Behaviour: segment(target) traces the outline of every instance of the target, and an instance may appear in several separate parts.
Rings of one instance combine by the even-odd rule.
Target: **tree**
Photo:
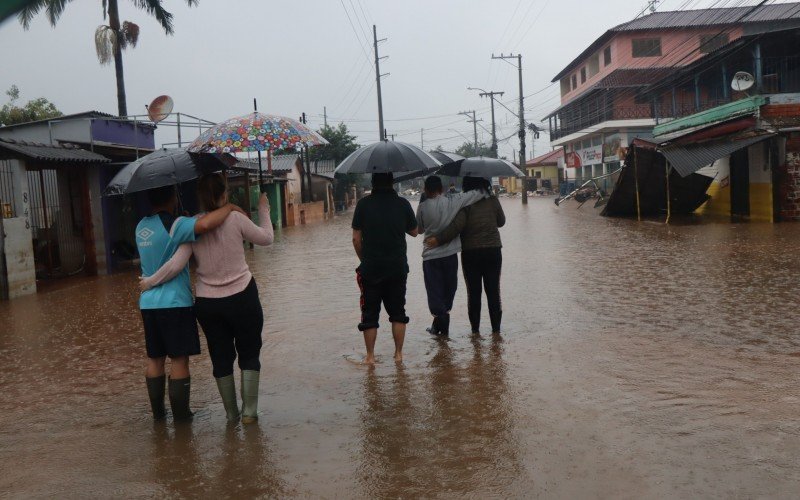
[[[478,148],[476,152],[473,142],[465,142],[454,151],[455,153],[465,157],[482,156],[493,158],[493,154],[492,150],[490,146],[484,143],[478,143]]]
[[[13,85],[6,93],[10,101],[0,108],[0,125],[6,126],[58,117],[63,115],[56,107],[53,103],[42,97],[29,101],[22,107],[16,105],[16,102],[19,98],[20,93],[17,85]]]
[[[337,164],[343,160],[360,147],[356,142],[356,136],[351,135],[347,127],[344,123],[340,123],[336,126],[325,125],[317,131],[330,143],[327,145],[310,148],[310,156],[312,160],[321,159],[333,159]]]
[[[103,20],[108,19],[109,24],[99,26],[95,32],[95,44],[98,60],[102,65],[109,64],[113,58],[115,67],[119,116],[128,116],[127,108],[123,69],[122,50],[129,46],[135,47],[138,41],[139,28],[137,24],[127,21],[120,23],[118,8],[118,0],[102,0]],[[55,27],[68,3],[73,0],[34,0],[29,2],[19,11],[18,18],[26,31],[30,26],[31,21],[43,8],[51,25]],[[162,7],[163,0],[131,0],[134,5],[156,19],[168,36],[173,34],[172,14]],[[197,5],[198,0],[185,0],[189,6]]]

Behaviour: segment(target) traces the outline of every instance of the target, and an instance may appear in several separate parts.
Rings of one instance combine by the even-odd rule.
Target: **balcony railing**
[[[566,123],[559,127],[554,128],[550,133],[551,140],[555,140],[607,121],[618,120],[653,119],[657,121],[683,117],[702,111],[713,108],[731,101],[722,99],[703,100],[699,103],[683,101],[675,103],[674,108],[672,103],[663,102],[657,105],[642,105],[614,107],[585,115],[563,119]]]

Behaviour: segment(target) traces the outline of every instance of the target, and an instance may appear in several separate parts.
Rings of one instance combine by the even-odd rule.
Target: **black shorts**
[[[178,308],[148,309],[141,310],[145,335],[146,348],[148,357],[153,358],[159,358],[167,356],[171,358],[200,354],[200,344],[197,324],[193,307],[182,307]]]
[[[371,279],[362,275],[359,271],[356,271],[358,284],[361,291],[360,305],[361,309],[361,321],[357,327],[361,331],[379,327],[379,317],[382,302],[391,323],[408,323],[409,319],[405,313],[406,291],[407,274],[377,279]]]

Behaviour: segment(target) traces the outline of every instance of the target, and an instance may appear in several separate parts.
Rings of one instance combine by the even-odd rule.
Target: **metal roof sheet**
[[[53,162],[110,163],[111,160],[99,154],[82,149],[76,146],[67,144],[55,145],[50,145],[33,142],[10,139],[0,139],[0,156],[19,157],[38,161]]]
[[[673,167],[683,178],[716,161],[741,149],[764,140],[775,135],[774,133],[765,133],[753,136],[748,136],[734,139],[728,138],[684,145],[671,145],[659,149]]]
[[[559,148],[537,157],[529,160],[526,162],[526,166],[533,166],[545,164],[557,164],[557,160],[563,157],[564,153],[563,148],[559,147]]]
[[[740,25],[769,22],[787,22],[800,19],[800,2],[754,6],[676,11],[655,12],[621,24],[609,29],[593,42],[553,78],[552,83],[559,80],[590,55],[598,50],[618,33],[624,32],[654,30],[659,29],[700,28],[717,26]]]
[[[272,156],[272,168],[274,172],[289,172],[294,168],[295,164],[299,157],[299,154],[287,154],[281,155]],[[243,169],[258,171],[258,160],[250,158],[248,159],[239,159],[235,167]],[[265,155],[262,155],[262,167],[265,172],[267,169],[267,159]]]

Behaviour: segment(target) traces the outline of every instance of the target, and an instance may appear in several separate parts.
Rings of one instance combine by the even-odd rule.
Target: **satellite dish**
[[[172,112],[174,104],[172,98],[166,95],[161,95],[153,100],[147,108],[149,117],[155,124],[165,119]]]
[[[745,91],[749,89],[753,86],[755,82],[754,78],[751,74],[746,72],[741,71],[734,74],[731,86],[734,91]]]

